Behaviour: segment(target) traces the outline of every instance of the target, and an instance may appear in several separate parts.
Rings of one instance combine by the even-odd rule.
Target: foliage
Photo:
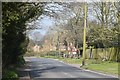
[[[27,45],[29,41],[26,37],[26,32],[25,34],[26,28],[26,24],[25,26],[26,21],[32,20],[34,18],[40,15],[41,15],[42,11],[41,7],[36,6],[36,4],[34,3],[26,3],[16,2],[18,3],[12,2],[3,2],[2,5],[2,30],[3,28],[2,35],[3,39],[2,40],[3,45],[2,46],[2,50],[3,72],[5,67],[6,68],[10,66],[8,65],[13,65],[18,63],[22,58],[19,58],[24,56],[22,55],[24,55],[26,51]]]
[[[119,32],[120,28],[119,30],[120,23],[119,25],[120,17],[119,13],[120,15],[119,7],[119,2],[117,3],[115,2],[111,3],[113,2],[108,3],[102,2],[101,3],[97,3],[91,4],[95,7],[91,9],[93,9],[93,13],[95,10],[95,15],[96,19],[92,22],[89,21],[88,23],[89,25],[89,29],[87,35],[88,44],[90,45],[94,45],[95,48],[112,48],[112,53],[110,52],[106,54],[110,56],[110,58],[109,60],[115,61],[119,61],[120,60],[119,55],[120,55],[119,46],[119,40],[120,30]],[[95,5],[97,6],[94,6]],[[108,9],[109,8],[111,9]],[[96,54],[97,56],[97,53]]]
[[[119,11],[120,5],[119,7],[120,2],[94,2],[92,3],[88,3],[88,7],[87,26],[86,31],[87,29],[87,34],[86,39],[88,47],[90,46],[94,46],[95,49],[100,48],[114,48],[113,52],[109,54],[109,56],[114,55],[113,59],[110,60],[120,61],[118,60],[119,58],[120,57],[116,58],[116,56],[120,55],[119,46],[120,27],[120,9]],[[84,21],[83,23],[84,17],[84,3],[69,3],[69,5],[67,4],[67,8],[69,6],[69,8],[75,13],[75,17],[73,18],[67,19],[68,23],[64,25],[63,24],[59,25],[59,29],[55,31],[59,31],[58,32],[56,35],[55,33],[53,38],[53,34],[50,36],[49,41],[52,43],[50,44],[56,43],[57,46],[59,46],[58,42],[59,43],[63,43],[67,45],[68,47],[69,43],[73,43],[73,44],[76,48],[80,48],[82,46],[83,42],[83,32],[84,26],[83,28]],[[97,49],[96,51],[96,57],[97,55]],[[58,36],[57,38],[55,37]],[[52,31],[53,33],[53,30]],[[53,39],[50,39],[51,38]]]
[[[5,72],[3,76],[2,75],[2,80],[19,80],[18,75],[13,71],[8,70],[6,71]]]

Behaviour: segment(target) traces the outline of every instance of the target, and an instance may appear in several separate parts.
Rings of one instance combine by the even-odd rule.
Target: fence
[[[102,48],[92,49],[92,51],[89,49],[86,50],[86,58],[91,58],[95,59],[104,60],[116,61],[120,61],[119,54],[120,56],[119,48],[113,47],[111,48]],[[91,54],[90,55],[90,53],[91,53]]]

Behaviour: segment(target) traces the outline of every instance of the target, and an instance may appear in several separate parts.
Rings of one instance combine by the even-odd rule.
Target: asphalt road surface
[[[47,78],[48,80],[51,79],[51,80],[55,79],[59,80],[57,79],[61,79],[68,80],[66,79],[75,80],[83,80],[85,79],[90,80],[91,77],[91,80],[97,80],[99,79],[104,80],[102,79],[107,80],[107,79],[112,80],[119,80],[117,79],[112,79],[115,78],[115,77],[107,75],[96,73],[84,70],[76,67],[70,66],[70,65],[57,60],[51,59],[42,58],[30,57],[26,57],[25,59],[29,68],[28,68],[25,70],[29,72],[30,79],[33,80],[40,80],[40,79],[42,80]]]

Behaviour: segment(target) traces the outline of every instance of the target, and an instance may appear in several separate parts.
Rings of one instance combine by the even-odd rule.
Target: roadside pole
[[[86,47],[86,29],[87,23],[86,25],[87,21],[87,2],[85,2],[84,7],[84,29],[83,42],[83,57],[82,55],[83,59],[82,62],[82,66],[86,65],[85,64],[85,59]]]
[[[58,57],[60,57],[60,34],[58,30]]]

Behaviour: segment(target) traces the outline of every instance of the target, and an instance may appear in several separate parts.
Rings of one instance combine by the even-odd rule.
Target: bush
[[[17,76],[16,72],[10,70],[6,70],[8,71],[5,71],[3,77],[2,75],[2,80],[19,80],[18,75]]]

